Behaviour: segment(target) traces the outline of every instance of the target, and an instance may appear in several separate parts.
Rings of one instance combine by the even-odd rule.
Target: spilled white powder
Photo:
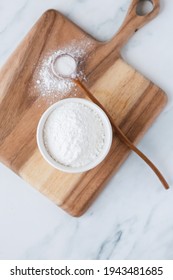
[[[72,82],[68,79],[64,79],[60,77],[59,78],[54,75],[52,71],[52,62],[55,58],[55,53],[45,58],[44,58],[41,65],[38,73],[37,74],[35,79],[36,81],[35,87],[39,92],[41,96],[44,96],[51,99],[55,96],[55,97],[59,96],[62,97],[66,95],[73,87],[74,86]]]
[[[50,51],[46,54],[44,56],[40,61],[36,69],[33,77],[34,89],[36,90],[36,94],[38,94],[46,99],[49,104],[51,104],[60,99],[67,96],[70,91],[74,97],[78,91],[73,82],[69,79],[55,76],[52,70],[52,62],[55,61],[58,56],[63,56],[67,54],[74,58],[79,66],[78,72],[76,73],[76,77],[80,77],[85,79],[84,72],[83,74],[82,67],[83,61],[87,58],[87,54],[92,46],[92,42],[90,40],[81,38],[80,40],[74,40],[68,45],[59,49],[54,51]],[[67,71],[67,68],[62,71]]]
[[[102,151],[105,143],[105,133],[103,124],[101,119],[98,113],[89,107],[81,103],[75,102],[68,102],[70,103],[63,104],[59,107],[54,110],[49,116],[45,123],[43,135],[45,146],[48,152],[53,159],[62,164],[66,166],[75,167],[80,167],[85,166],[94,161]]]

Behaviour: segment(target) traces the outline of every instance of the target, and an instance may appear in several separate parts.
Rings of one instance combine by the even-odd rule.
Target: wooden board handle
[[[128,10],[127,15],[123,23],[118,32],[113,38],[111,41],[107,43],[120,50],[129,39],[136,31],[147,23],[158,15],[160,8],[160,0],[132,0],[132,2]],[[140,4],[138,3],[143,1],[147,1],[151,2],[153,6],[153,10],[147,14],[143,15],[138,15],[137,12],[137,6]]]

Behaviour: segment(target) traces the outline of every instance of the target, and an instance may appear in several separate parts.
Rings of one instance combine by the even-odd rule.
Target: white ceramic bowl
[[[104,111],[98,106],[94,103],[85,99],[77,98],[68,98],[60,101],[54,104],[47,109],[43,114],[38,124],[37,131],[37,143],[40,151],[44,159],[51,165],[55,168],[64,172],[73,173],[79,173],[87,171],[95,167],[103,161],[109,152],[112,142],[112,127],[108,118]],[[66,166],[54,160],[49,154],[44,144],[43,133],[45,123],[48,117],[51,113],[53,111],[63,104],[68,103],[70,102],[75,102],[83,104],[87,106],[96,112],[100,117],[103,123],[104,128],[105,132],[105,144],[102,151],[98,157],[92,162],[85,166],[79,167],[74,167]]]

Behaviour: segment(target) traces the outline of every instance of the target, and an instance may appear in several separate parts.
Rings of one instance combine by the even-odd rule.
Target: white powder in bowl
[[[89,107],[81,103],[75,102],[69,102],[58,107],[50,114],[45,123],[43,135],[45,146],[49,154],[53,159],[62,164],[66,166],[75,167],[80,167],[85,166],[89,164],[95,160],[99,156],[102,151],[104,147],[105,141],[105,132],[102,120],[97,112]]]

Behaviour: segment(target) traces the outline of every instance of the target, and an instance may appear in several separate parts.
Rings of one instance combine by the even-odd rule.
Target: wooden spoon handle
[[[77,79],[73,80],[77,86],[78,86],[83,90],[84,90],[88,97],[104,111],[108,117],[116,134],[117,134],[120,140],[125,144],[141,158],[147,163],[157,176],[165,188],[165,189],[169,189],[169,186],[167,182],[161,173],[153,163],[129,140],[119,127],[115,124],[113,119],[107,111],[102,105],[91,93],[80,80],[75,80]]]

